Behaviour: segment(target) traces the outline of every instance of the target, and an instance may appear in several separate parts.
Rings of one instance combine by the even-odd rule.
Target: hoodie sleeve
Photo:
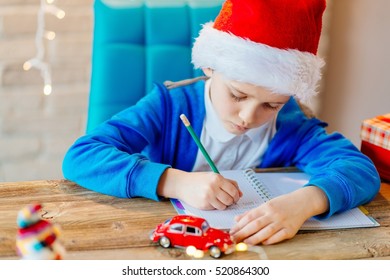
[[[156,191],[159,179],[169,165],[153,162],[142,153],[145,147],[156,145],[162,132],[164,108],[163,95],[156,88],[135,105],[121,112],[99,126],[90,133],[78,139],[69,149],[64,157],[62,169],[65,178],[75,182],[80,185],[91,190],[105,194],[124,198],[143,197],[155,200],[159,199]]]
[[[329,211],[317,217],[325,218],[342,211],[353,208],[371,201],[379,191],[380,183],[379,175],[372,161],[358,150],[351,142],[339,133],[328,134],[325,129],[326,124],[315,118],[309,119],[304,115],[295,101],[291,100],[282,110],[278,116],[277,132],[268,149],[264,159],[263,166],[295,166],[312,176],[306,186],[313,185],[319,187],[325,192],[329,200]]]
[[[353,208],[371,201],[379,191],[380,183],[379,175],[371,160],[360,152],[350,141],[338,133],[327,134],[323,128],[313,127],[302,140],[302,143],[298,149],[295,158],[296,166],[311,175],[310,180],[307,185],[313,185],[322,189],[326,194],[329,200],[329,211],[319,217],[328,217],[336,213]]]

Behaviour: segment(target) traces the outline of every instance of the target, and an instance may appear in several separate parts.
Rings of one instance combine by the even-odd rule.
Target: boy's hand
[[[158,194],[166,197],[175,198],[182,200],[190,205],[199,209],[206,210],[217,209],[222,210],[238,201],[242,195],[242,193],[239,188],[237,182],[226,178],[219,174],[210,172],[185,172],[171,168],[166,170],[160,180],[158,188]]]
[[[197,208],[205,210],[217,209],[222,210],[235,203],[239,200],[243,193],[239,189],[237,182],[223,177],[222,175],[210,172],[193,172],[188,175],[188,181],[178,192],[181,199],[190,205]]]
[[[328,208],[328,201],[324,193],[318,187],[310,186],[301,189],[291,193],[277,197],[258,207],[236,217],[236,225],[231,229],[230,233],[236,242],[242,241],[246,243],[254,245],[260,243],[266,245],[276,243],[294,237],[304,222],[311,217],[325,212]]]

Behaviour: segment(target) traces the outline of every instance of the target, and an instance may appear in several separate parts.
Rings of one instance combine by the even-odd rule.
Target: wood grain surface
[[[157,259],[192,259],[181,249],[175,248],[163,249],[149,240],[149,232],[158,224],[177,214],[169,201],[157,202],[141,198],[129,199],[122,199],[109,196],[90,191],[66,180],[43,180],[39,181],[0,183],[0,259],[18,259],[15,248],[15,241],[17,229],[16,221],[17,213],[23,207],[34,202],[43,204],[42,218],[53,222],[60,226],[61,230],[60,239],[67,251],[64,259],[114,260]],[[373,201],[365,206],[369,213],[382,225],[376,228],[312,231],[299,232],[294,238],[275,245],[251,247],[248,252],[235,252],[222,258],[227,260],[242,259],[371,259],[390,259],[390,185],[382,182],[381,191]],[[206,253],[204,259],[212,259]]]

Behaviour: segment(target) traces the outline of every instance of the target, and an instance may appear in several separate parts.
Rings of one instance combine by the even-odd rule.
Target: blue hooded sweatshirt
[[[117,114],[86,135],[78,139],[70,148],[66,154],[63,163],[63,173],[66,178],[88,189],[105,194],[122,198],[143,197],[155,200],[161,200],[156,191],[160,177],[167,168],[171,167],[190,172],[194,165],[198,150],[197,146],[181,121],[179,116],[184,113],[191,122],[195,132],[200,135],[205,117],[204,90],[205,82],[202,80],[192,84],[168,90],[162,85],[156,85],[153,90],[135,105]],[[278,113],[276,125],[276,133],[270,142],[259,167],[263,168],[295,166],[312,176],[307,185],[317,186],[325,192],[329,200],[329,211],[319,216],[325,218],[334,214],[366,203],[373,199],[379,190],[380,182],[378,173],[370,159],[364,155],[348,140],[339,133],[327,134],[324,128],[327,124],[315,118],[308,118],[302,111],[294,98],[290,99]]]

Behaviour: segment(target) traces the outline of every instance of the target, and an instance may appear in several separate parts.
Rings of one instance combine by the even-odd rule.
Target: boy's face
[[[256,128],[266,123],[271,120],[289,99],[290,97],[285,95],[275,94],[264,88],[250,84],[228,80],[222,75],[214,71],[212,77],[210,88],[210,98],[216,112],[223,124],[226,130],[235,135],[240,135],[246,132],[250,129]]]

